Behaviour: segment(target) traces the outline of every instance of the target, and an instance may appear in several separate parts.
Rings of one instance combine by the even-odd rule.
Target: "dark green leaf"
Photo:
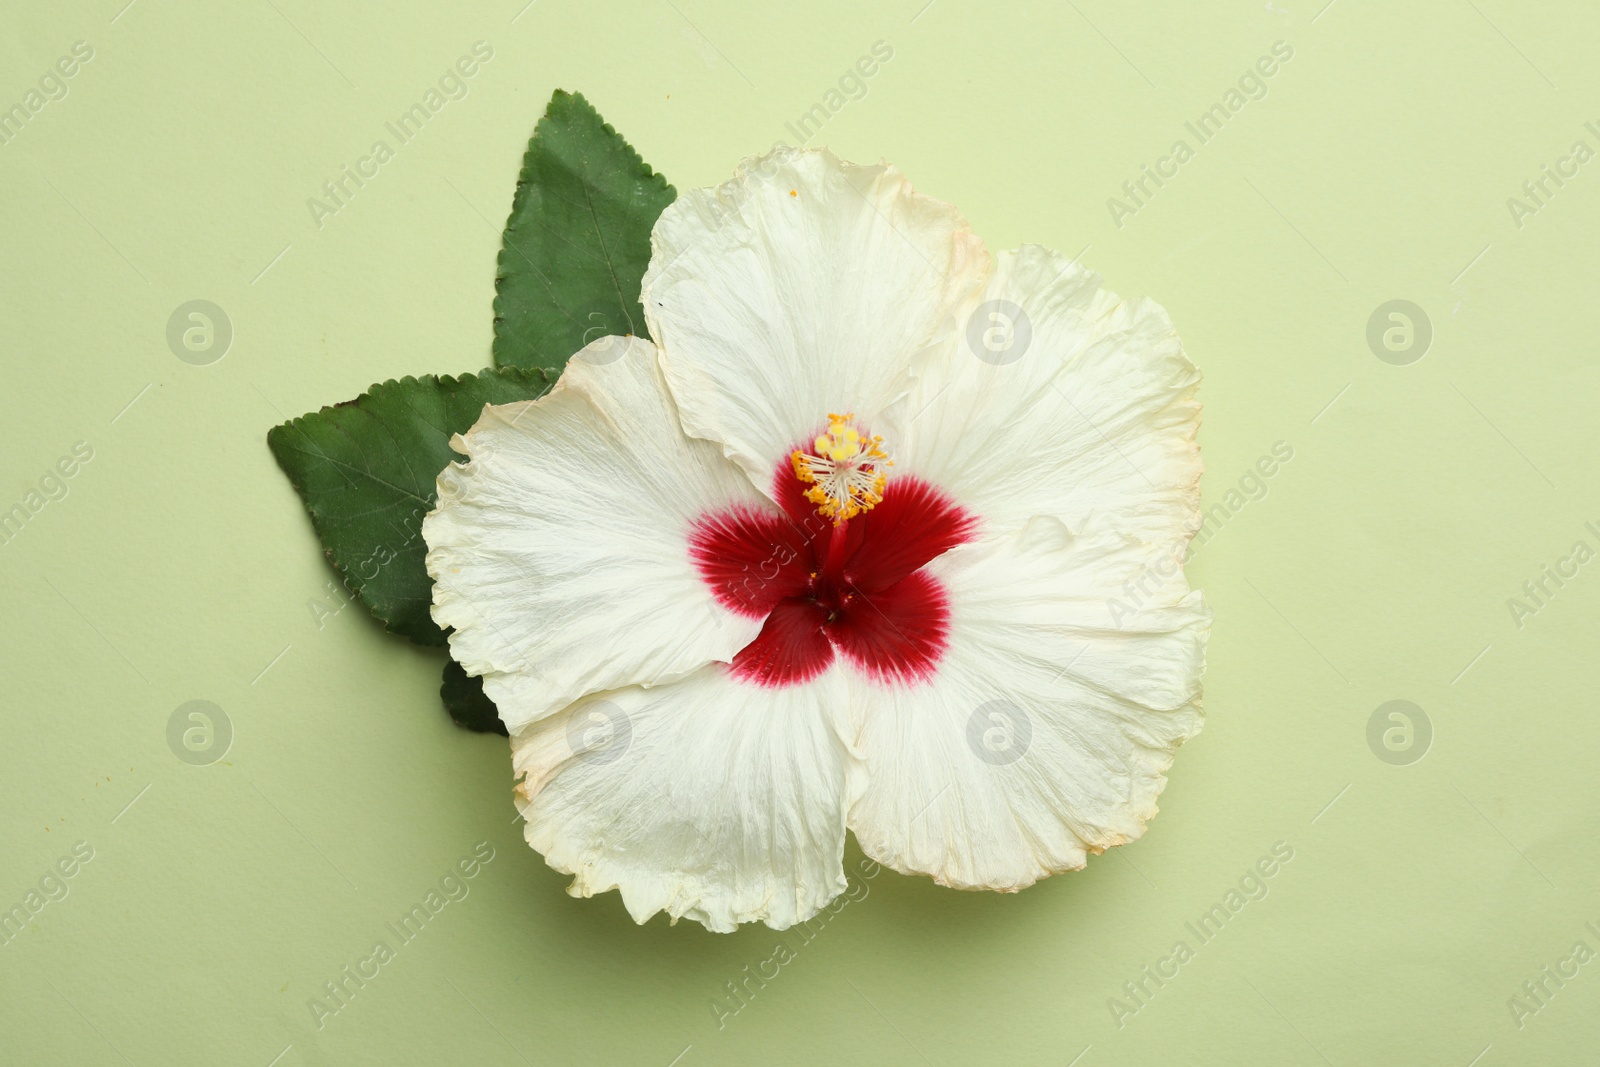
[[[425,569],[421,522],[436,500],[436,477],[449,463],[462,458],[448,446],[451,435],[464,432],[478,420],[484,406],[534,398],[546,391],[554,376],[507,367],[454,378],[429,376],[384,382],[354,400],[283,423],[268,432],[268,445],[306,506],[327,555],[346,584],[388,629],[423,645],[445,645],[445,634],[429,617],[432,582]]]
[[[467,675],[464,670],[454,659],[445,663],[440,694],[443,703],[456,724],[470,730],[506,735],[508,731],[499,717],[496,707],[484,692],[481,678]]]
[[[651,255],[650,235],[654,222],[677,194],[580,95],[557,90],[529,142],[498,261],[494,357],[497,366],[542,367],[559,373],[569,356],[588,343],[608,335],[649,336],[639,300],[641,279]]]

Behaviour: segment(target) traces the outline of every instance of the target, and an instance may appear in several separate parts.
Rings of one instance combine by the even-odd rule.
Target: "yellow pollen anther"
[[[852,423],[853,414],[829,414],[829,430],[813,439],[814,455],[796,449],[790,456],[797,479],[811,486],[806,492],[807,499],[817,505],[819,513],[838,524],[875,506],[882,501],[887,479],[886,468],[892,464],[881,447],[881,437],[865,437]]]

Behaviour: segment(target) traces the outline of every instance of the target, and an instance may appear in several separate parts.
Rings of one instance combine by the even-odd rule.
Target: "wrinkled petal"
[[[716,441],[762,491],[769,491],[772,467],[798,441],[825,427],[829,413],[852,413],[867,424],[909,387],[909,368],[916,355],[955,327],[956,305],[981,285],[989,256],[954,207],[915,192],[898,168],[844,164],[829,151],[781,148],[741,166],[733,180],[717,187],[686,192],[662,214],[653,231],[653,251],[641,298],[652,334],[662,347],[666,376],[688,433]]]
[[[883,433],[893,444],[897,470],[919,475],[983,517],[988,530],[1018,529],[1035,515],[1054,515],[1078,533],[1095,521],[1155,543],[1186,543],[1199,526],[1200,453],[1195,442],[1201,407],[1191,398],[1200,380],[1163,309],[1148,300],[1125,301],[1101,288],[1099,276],[1049,249],[1029,246],[1000,255],[984,292],[967,311],[965,324],[937,358],[924,363],[915,389],[884,421]]]
[[[439,475],[439,505],[424,521],[428,570],[435,580],[433,618],[450,633],[451,653],[470,675],[483,675],[485,690],[512,731],[587,694],[631,684],[653,684],[686,674],[712,661],[728,661],[757,634],[761,622],[725,611],[690,561],[687,533],[703,513],[761,506],[772,509],[713,445],[684,437],[661,378],[653,344],[636,338],[606,338],[575,354],[554,390],[536,401],[487,407],[479,422],[452,445],[470,457]]]
[[[647,689],[636,686],[587,698],[513,736],[513,758],[527,841],[557,870],[576,875],[569,893],[585,897],[617,888],[630,915],[640,924],[659,911],[725,932],[744,922],[761,921],[779,930],[808,919],[847,887],[842,865],[846,811],[862,784],[861,767],[842,737],[846,699],[841,676],[833,670],[807,685],[768,690],[734,681],[725,668],[713,665],[673,683]]]
[[[1198,703],[1210,614],[1198,593],[1189,592],[1177,562],[1128,537],[1075,538],[1058,520],[1037,519],[1017,534],[958,547],[929,566],[948,587],[951,610],[949,645],[931,682],[907,688],[851,680],[870,781],[849,820],[865,853],[901,872],[927,874],[946,886],[1014,891],[1050,874],[1083,867],[1086,855],[1138,838],[1152,816],[1176,747],[1199,731],[1202,718]],[[1144,590],[1131,600],[1124,586]]]

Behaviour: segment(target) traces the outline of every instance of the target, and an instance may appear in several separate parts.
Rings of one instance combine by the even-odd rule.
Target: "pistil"
[[[826,554],[823,560],[820,574],[821,582],[836,586],[842,581],[843,568],[846,556],[847,528],[847,520],[838,520],[832,528]]]

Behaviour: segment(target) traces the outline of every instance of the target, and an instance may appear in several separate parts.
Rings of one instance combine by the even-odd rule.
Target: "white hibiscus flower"
[[[686,193],[659,217],[641,298],[653,338],[606,338],[575,355],[554,390],[538,401],[491,407],[455,447],[471,458],[439,475],[439,505],[424,523],[436,618],[466,672],[481,676],[509,731],[527,841],[585,897],[616,888],[639,923],[661,910],[723,932],[756,919],[780,929],[808,919],[847,887],[842,862],[847,828],[873,860],[957,888],[1014,891],[1142,835],[1178,745],[1196,733],[1209,610],[1182,577],[1181,558],[1199,524],[1198,377],[1161,307],[1117,299],[1075,261],[1035,246],[991,257],[954,207],[915,192],[895,167],[847,165],[827,151],[781,149],[744,165],[727,185]]]

